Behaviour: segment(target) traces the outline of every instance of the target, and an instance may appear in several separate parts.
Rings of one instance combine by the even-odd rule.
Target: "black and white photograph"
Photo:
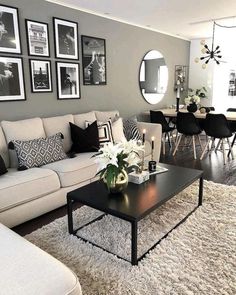
[[[82,46],[82,52],[83,74],[83,84],[86,85],[106,85],[106,52],[105,39],[98,38],[94,37],[85,36],[81,36]]]
[[[80,85],[79,68],[79,64],[75,63],[60,62],[56,62],[57,81],[58,95],[58,99],[79,99],[80,97]]]
[[[22,64],[22,58],[5,57],[1,56],[0,59],[0,101],[9,101],[24,100],[26,99],[25,95],[24,80]]]
[[[31,85],[32,92],[44,93],[47,92],[52,92],[51,72],[51,66],[50,61],[44,60],[35,60],[29,59],[30,65]]]
[[[55,54],[56,58],[69,59],[78,59],[78,24],[75,22],[73,22],[57,18],[53,18],[54,22],[54,27],[55,49]]]
[[[49,45],[48,24],[40,22],[30,20],[26,20],[26,30],[27,36],[28,50],[28,54],[32,56],[43,56],[48,57],[50,56],[49,47]]]
[[[228,94],[228,96],[236,96],[236,71],[232,69],[231,71],[230,69],[229,78]]]
[[[20,34],[19,31],[18,8],[8,6],[0,5],[0,52],[8,53],[21,54]]]

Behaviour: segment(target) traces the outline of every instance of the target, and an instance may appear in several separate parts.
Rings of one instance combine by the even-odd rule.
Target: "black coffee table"
[[[174,229],[187,219],[202,203],[203,191],[203,171],[186,168],[164,164],[160,165],[169,169],[168,171],[160,174],[150,176],[150,180],[140,185],[129,183],[129,184],[124,194],[116,195],[109,195],[105,186],[101,181],[97,181],[72,191],[67,194],[68,225],[69,233],[75,235],[79,238],[92,244],[102,249],[107,252],[111,253],[102,247],[76,235],[77,231],[102,218],[107,214],[118,217],[131,223],[131,261],[132,265],[137,265],[139,261],[164,238]],[[164,236],[158,241],[146,252],[141,256],[137,258],[137,234],[138,222],[153,211],[190,185],[199,178],[199,187],[198,200],[194,209],[178,223]],[[72,213],[73,209],[73,203],[78,202],[82,204],[104,212],[104,214],[75,230],[73,228],[73,217]],[[112,253],[118,257],[124,259],[116,254]]]

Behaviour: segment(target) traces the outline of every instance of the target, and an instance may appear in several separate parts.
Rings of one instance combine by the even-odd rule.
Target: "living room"
[[[91,295],[100,294],[236,294],[236,221],[235,217],[236,177],[235,143],[236,133],[236,74],[233,37],[236,31],[234,11],[236,7],[234,0],[226,1],[164,1],[94,2],[71,0],[2,0],[0,6],[0,193],[0,294],[87,294]],[[180,124],[181,114],[191,121]],[[210,123],[219,115],[221,122]],[[191,111],[192,104],[197,108]]]

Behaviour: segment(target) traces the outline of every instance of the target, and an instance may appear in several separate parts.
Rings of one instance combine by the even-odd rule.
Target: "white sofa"
[[[64,146],[65,152],[69,151],[72,143],[70,134],[69,121],[83,128],[85,127],[85,120],[92,122],[96,120],[101,121],[105,121],[118,115],[118,111],[106,112],[92,111],[87,113],[74,115],[70,114],[61,116],[46,118],[35,118],[13,122],[7,121],[2,121],[0,129],[0,153],[4,160],[9,172],[0,177],[0,222],[9,227],[13,227],[24,222],[64,205],[65,205],[67,192],[92,182],[97,171],[97,168],[91,153],[83,153],[79,154],[74,158],[70,158],[48,164],[39,168],[34,168],[23,171],[17,171],[17,160],[15,151],[8,150],[8,144],[12,139],[25,140],[29,140],[52,135],[58,132],[62,132],[64,136]],[[161,141],[161,126],[157,124],[153,124],[139,121],[138,126],[140,130],[146,129],[146,140],[145,155],[148,160],[151,154],[150,141],[153,135],[155,138],[155,143],[154,160],[159,161]]]
[[[81,287],[76,275],[62,263],[15,233],[0,223],[0,259],[1,263],[0,272],[0,295],[17,295],[21,294],[28,295],[82,295]]]

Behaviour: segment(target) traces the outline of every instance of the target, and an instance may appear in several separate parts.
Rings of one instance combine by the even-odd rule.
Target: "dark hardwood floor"
[[[223,164],[223,154],[219,151],[216,153],[212,151],[211,156],[206,155],[202,161],[193,159],[193,153],[191,148],[185,148],[182,152],[181,148],[173,158],[172,154],[172,150],[166,143],[166,155],[161,155],[160,162],[185,167],[196,169],[204,170],[204,179],[215,182],[230,185],[236,185],[236,158],[234,161],[231,157],[227,159],[226,165]],[[23,236],[45,225],[62,216],[66,215],[66,206],[57,209],[25,223],[13,228],[13,230]],[[199,159],[201,153],[199,146],[197,149],[197,155]],[[234,151],[235,159],[236,157],[236,145]]]

